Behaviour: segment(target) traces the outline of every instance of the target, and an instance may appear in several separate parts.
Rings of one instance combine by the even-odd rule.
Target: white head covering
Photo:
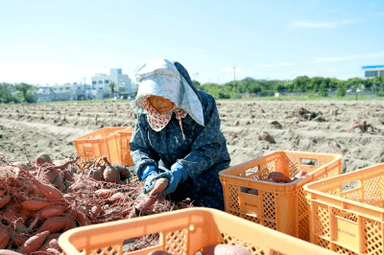
[[[204,117],[201,103],[197,95],[185,79],[179,72],[175,65],[167,59],[159,59],[148,62],[136,71],[136,80],[139,85],[138,92],[135,101],[133,102],[134,107],[144,112],[142,105],[143,98],[148,95],[161,96],[168,99],[174,103],[177,107],[187,111],[190,116],[200,125],[204,126]]]

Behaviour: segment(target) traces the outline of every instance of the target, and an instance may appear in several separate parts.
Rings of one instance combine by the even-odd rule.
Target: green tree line
[[[384,76],[379,76],[369,79],[363,79],[355,77],[344,81],[333,78],[300,76],[292,80],[267,80],[248,77],[241,80],[228,82],[224,84],[210,83],[201,84],[199,81],[193,80],[194,85],[198,88],[206,92],[219,99],[234,99],[242,97],[245,94],[253,94],[257,96],[272,96],[277,92],[282,94],[297,93],[317,94],[319,96],[327,97],[331,91],[336,93],[336,95],[341,97],[345,95],[348,90],[354,92],[358,89],[364,88],[364,90],[372,92],[379,96],[384,96]],[[0,103],[32,103],[36,102],[35,93],[39,87],[30,84],[22,83],[18,84],[0,83]]]
[[[258,96],[272,96],[277,92],[282,94],[295,93],[315,93],[321,96],[327,97],[329,92],[335,92],[339,96],[344,96],[348,90],[355,92],[358,88],[378,94],[378,95],[382,95],[384,91],[384,76],[378,76],[371,79],[351,78],[345,81],[334,78],[330,78],[316,77],[310,78],[306,76],[300,76],[292,80],[258,80],[250,77],[237,81],[233,81],[223,84],[209,83],[201,84],[197,81],[193,81],[194,85],[198,88],[220,99],[231,98],[237,98],[246,93],[255,94]]]
[[[7,83],[1,83],[0,86],[0,103],[7,103],[5,104],[14,103],[32,103],[36,102],[35,96],[35,92],[38,88],[35,86],[24,83],[16,84],[15,85]]]

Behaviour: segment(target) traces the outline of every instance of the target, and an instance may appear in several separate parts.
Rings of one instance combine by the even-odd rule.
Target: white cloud
[[[358,21],[358,19],[347,19],[349,20],[344,20],[339,23],[343,25],[354,23],[357,23]]]
[[[321,63],[327,63],[340,62],[353,60],[360,59],[371,59],[379,57],[384,56],[384,53],[378,53],[374,54],[358,55],[353,55],[341,57],[316,57],[311,59],[311,62],[314,63],[320,64]]]
[[[294,64],[290,62],[283,62],[279,63],[261,63],[256,65],[256,67],[263,68],[270,68],[281,67],[294,66]]]
[[[320,22],[302,21],[292,21],[292,25],[293,27],[304,28],[333,28],[337,26],[336,22]]]
[[[334,28],[344,25],[355,23],[359,20],[356,19],[347,19],[349,20],[344,20],[336,22],[337,21],[329,22],[324,22],[304,21],[298,21],[300,20],[293,21],[291,22],[291,26],[299,28]]]

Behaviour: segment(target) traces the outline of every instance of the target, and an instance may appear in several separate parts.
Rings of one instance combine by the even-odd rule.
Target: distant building
[[[39,87],[35,95],[37,103],[38,102],[49,102],[54,100],[55,95],[54,95],[55,93],[52,88],[53,87]]]
[[[110,97],[114,96],[110,87],[109,84],[113,82],[115,85],[114,92],[116,93],[129,95],[133,94],[133,87],[130,79],[128,75],[122,73],[122,68],[110,68],[110,75],[102,74],[97,74],[91,78],[92,82],[91,89],[93,97],[97,99],[101,99]]]
[[[37,102],[57,101],[80,100],[88,100],[92,98],[91,89],[91,85],[73,83],[73,84],[68,83],[63,85],[55,85],[51,86],[39,87],[35,94]]]
[[[376,65],[372,66],[364,66],[362,67],[363,71],[363,75],[364,79],[371,78],[378,76],[384,76],[384,65]]]
[[[80,84],[74,83],[70,85],[70,91],[71,99],[74,100],[87,100],[92,98],[91,87],[91,85],[85,84]]]

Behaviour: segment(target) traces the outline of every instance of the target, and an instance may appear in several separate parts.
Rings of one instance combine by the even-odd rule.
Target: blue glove
[[[156,167],[152,165],[151,165],[144,167],[144,168],[141,172],[141,174],[139,174],[139,178],[142,180],[145,180],[148,176],[152,175],[157,174],[156,169]]]
[[[179,184],[184,182],[188,177],[188,172],[180,165],[176,165],[176,166],[171,168],[171,170],[163,173],[159,174],[158,178],[167,178],[169,182],[167,187],[164,191],[159,194],[162,195],[167,195],[172,193],[175,191]]]
[[[160,178],[167,178],[169,182],[167,187],[164,191],[159,194],[162,195],[167,195],[174,192],[179,184],[183,182],[188,178],[188,174],[186,170],[180,165],[178,165],[169,171],[168,171],[158,174],[152,175],[147,178],[143,188],[144,192],[145,193],[149,193],[153,188],[156,180]]]

